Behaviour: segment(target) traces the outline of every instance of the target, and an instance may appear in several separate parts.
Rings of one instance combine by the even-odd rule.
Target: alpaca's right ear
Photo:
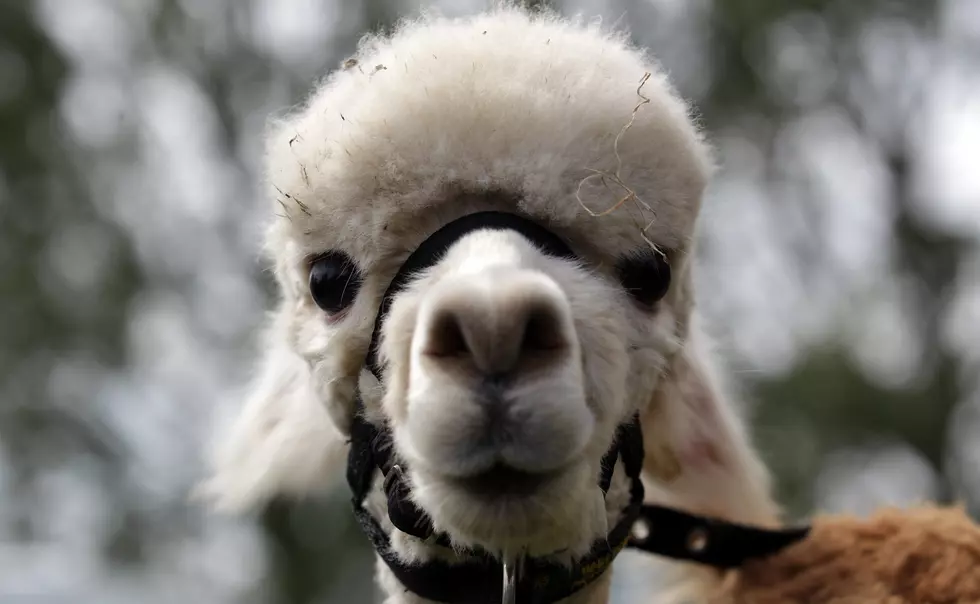
[[[646,447],[645,469],[648,479],[648,501],[675,506],[690,512],[720,517],[732,521],[772,527],[780,525],[780,511],[771,493],[771,478],[757,451],[753,447],[748,430],[728,389],[723,386],[698,316],[695,312],[689,318],[689,332],[684,346],[673,358],[647,409],[641,419]]]
[[[330,488],[342,474],[348,447],[346,439],[335,426],[316,393],[309,365],[286,344],[284,331],[274,327],[266,332],[264,358],[238,415],[226,430],[220,430],[213,450],[211,475],[198,491],[222,510],[236,511],[257,505],[277,495],[302,496]]]

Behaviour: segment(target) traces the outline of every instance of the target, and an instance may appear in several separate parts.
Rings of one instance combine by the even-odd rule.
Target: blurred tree
[[[848,356],[844,340],[828,342],[781,378],[759,380],[755,388],[760,403],[756,415],[761,443],[780,480],[781,496],[794,513],[805,513],[813,507],[813,479],[826,455],[839,447],[859,445],[886,437],[910,443],[931,463],[940,479],[938,500],[953,498],[945,466],[948,427],[953,406],[967,394],[959,388],[957,358],[944,347],[939,329],[948,299],[948,290],[972,245],[922,221],[913,209],[910,173],[913,116],[920,108],[914,101],[905,107],[897,94],[886,111],[899,111],[895,130],[876,129],[867,124],[868,101],[849,93],[855,81],[870,81],[873,76],[859,52],[862,36],[873,21],[896,20],[928,39],[933,35],[938,4],[930,0],[880,0],[858,3],[835,0],[802,0],[798,2],[729,0],[714,2],[710,20],[714,74],[710,91],[702,103],[709,129],[719,129],[753,114],[772,126],[759,132],[772,164],[777,151],[771,140],[779,125],[805,110],[775,95],[761,63],[780,49],[765,46],[766,37],[776,25],[794,16],[815,16],[827,28],[829,51],[837,77],[829,97],[884,159],[894,219],[894,278],[913,282],[915,317],[912,326],[927,353],[921,361],[916,378],[908,388],[894,389],[876,383]],[[803,275],[812,274],[825,259],[819,252],[798,255],[793,270]],[[809,441],[816,446],[803,455],[786,455],[786,450]],[[914,100],[922,97],[925,80],[912,93]],[[801,248],[820,250],[818,239]],[[859,315],[868,311],[859,307],[852,310]],[[810,436],[800,439],[801,430]]]
[[[44,518],[36,515],[32,502],[37,473],[72,459],[91,457],[106,488],[120,490],[118,465],[125,452],[116,438],[86,416],[84,409],[89,405],[81,391],[68,403],[51,401],[49,376],[60,358],[75,356],[95,365],[119,367],[125,362],[124,347],[127,302],[144,284],[124,233],[97,212],[88,194],[77,149],[61,129],[56,111],[70,66],[35,21],[29,3],[12,0],[0,1],[0,76],[4,89],[0,97],[0,328],[0,447],[12,473],[9,477],[19,512],[13,518],[14,534],[28,540],[44,535]],[[71,254],[84,253],[84,249],[65,249],[71,243],[83,245],[88,237],[99,237],[109,251],[99,284],[86,281],[87,266],[72,261]]]

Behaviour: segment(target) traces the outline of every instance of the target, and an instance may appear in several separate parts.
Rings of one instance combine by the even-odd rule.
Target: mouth
[[[526,472],[498,462],[488,470],[468,477],[455,479],[456,486],[478,496],[490,498],[512,496],[529,496],[541,490],[556,477],[557,473],[552,472],[544,473],[536,473]]]

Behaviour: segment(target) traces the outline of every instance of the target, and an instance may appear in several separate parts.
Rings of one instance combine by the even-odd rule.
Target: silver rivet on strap
[[[649,538],[651,530],[650,526],[647,520],[639,517],[631,526],[631,535],[634,541],[642,545]]]
[[[687,538],[687,548],[694,553],[701,553],[706,549],[709,541],[708,532],[703,527],[699,527],[692,529]]]

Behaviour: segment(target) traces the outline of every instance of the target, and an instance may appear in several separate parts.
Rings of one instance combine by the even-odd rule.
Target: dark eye
[[[620,280],[624,288],[637,302],[643,306],[651,308],[661,299],[665,296],[669,288],[671,277],[671,271],[665,255],[651,250],[629,256],[620,260],[617,267]]]
[[[311,296],[319,308],[328,313],[333,314],[341,312],[352,304],[361,284],[361,278],[360,273],[350,256],[342,252],[332,251],[316,257],[310,264],[309,284]]]

